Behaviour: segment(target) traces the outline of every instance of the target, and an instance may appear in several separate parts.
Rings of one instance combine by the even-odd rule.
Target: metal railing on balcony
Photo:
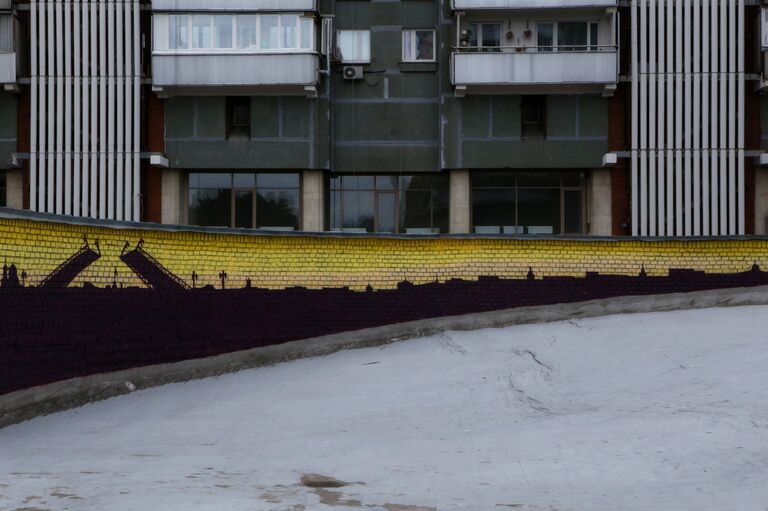
[[[478,86],[489,85],[503,85],[507,86],[526,85],[610,84],[618,82],[618,45],[562,45],[560,46],[500,46],[490,47],[462,46],[453,48],[452,57],[452,76],[454,85]]]

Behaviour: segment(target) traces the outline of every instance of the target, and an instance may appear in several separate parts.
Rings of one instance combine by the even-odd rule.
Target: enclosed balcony
[[[6,88],[16,83],[17,79],[19,65],[18,56],[19,37],[18,24],[13,15],[9,12],[4,12],[0,11],[0,84],[4,84]]]
[[[315,16],[301,13],[238,14],[219,12],[215,13],[187,13],[181,14],[155,13],[153,17],[154,35],[152,57],[152,87],[163,96],[182,94],[274,94],[287,95],[298,94],[315,95],[318,80],[319,57],[316,47]],[[284,0],[292,4],[301,2]]]
[[[317,11],[317,0],[191,0],[152,0],[152,8],[153,12],[166,11],[172,12],[197,11],[238,11],[261,12],[265,11],[288,12],[312,12]],[[0,0],[0,4],[5,0]]]
[[[452,6],[454,10],[497,10],[530,9],[570,8],[617,7],[617,0],[452,0]]]
[[[533,93],[540,94],[563,93],[595,93],[612,94],[618,81],[619,51],[616,8],[597,8],[540,9],[522,12],[512,11],[503,15],[496,13],[456,13],[458,30],[452,54],[451,74],[457,95],[484,93]]]

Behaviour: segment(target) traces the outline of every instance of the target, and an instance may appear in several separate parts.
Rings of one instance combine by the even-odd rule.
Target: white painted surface
[[[633,115],[632,132],[633,235],[737,235],[745,232],[744,143],[744,105],[745,83],[744,52],[744,0],[681,0],[674,2],[658,0],[633,0],[632,94]]]
[[[526,85],[539,84],[606,84],[618,82],[617,65],[617,53],[613,51],[587,52],[527,52],[474,53],[453,53],[453,85],[492,85],[501,84],[505,85],[516,84]]]
[[[645,511],[649,509],[684,511],[757,510],[767,502],[768,374],[764,333],[768,323],[768,306],[631,315],[438,335],[377,348],[358,350],[143,391],[0,430],[0,505],[4,509],[23,508],[97,510],[313,510],[350,509],[391,510],[407,505],[448,510],[522,509],[527,510]],[[298,484],[301,475],[312,471],[353,483],[324,495],[338,499],[336,507],[320,503],[321,494]]]
[[[195,11],[199,10],[222,11],[232,10],[239,11],[280,11],[284,12],[309,11],[317,11],[317,0],[217,0],[214,3],[209,0],[152,0],[152,9],[156,11]]]
[[[17,78],[16,74],[17,64],[16,52],[7,52],[5,53],[0,53],[0,84],[7,83],[15,83]]]
[[[458,10],[465,9],[469,10],[474,9],[525,9],[556,8],[613,7],[618,4],[617,0],[453,0],[452,4],[454,9]]]
[[[139,25],[125,20],[138,17],[139,2],[127,0],[76,2],[37,2],[32,5],[31,33],[40,43],[32,46],[31,107],[40,114],[31,116],[39,121],[31,123],[30,204],[34,211],[62,213],[68,215],[139,220],[139,206],[135,192],[138,175],[138,145],[140,84],[141,72],[137,59],[140,42]],[[127,168],[130,168],[131,187],[125,186]],[[74,30],[74,26],[82,26],[82,30]]]
[[[307,86],[317,84],[318,56],[313,53],[255,54],[187,55],[170,54],[166,55],[154,54],[152,58],[153,76],[153,85],[159,87],[210,86],[237,86],[241,87],[254,86],[285,85]]]

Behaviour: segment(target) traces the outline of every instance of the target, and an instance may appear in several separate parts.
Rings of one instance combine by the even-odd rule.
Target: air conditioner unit
[[[363,66],[344,66],[342,71],[344,79],[349,80],[358,80],[363,79]]]

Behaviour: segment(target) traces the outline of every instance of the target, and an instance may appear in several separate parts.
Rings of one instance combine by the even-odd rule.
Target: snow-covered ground
[[[371,349],[358,350],[143,391],[0,430],[0,510],[213,510],[217,511],[366,509],[370,511],[425,510],[664,510],[768,510],[768,306],[621,316],[440,335]],[[314,472],[350,483],[340,488],[312,488],[301,485],[301,477]]]

